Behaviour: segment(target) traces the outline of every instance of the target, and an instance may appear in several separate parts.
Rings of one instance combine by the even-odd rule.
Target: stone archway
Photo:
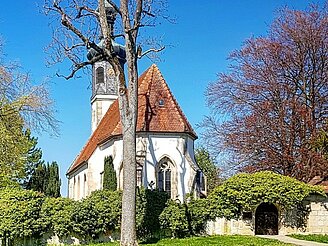
[[[278,210],[274,204],[270,203],[262,203],[257,207],[255,215],[255,234],[258,235],[278,235]]]

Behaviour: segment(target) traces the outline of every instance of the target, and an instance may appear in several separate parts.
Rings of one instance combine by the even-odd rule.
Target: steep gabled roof
[[[165,81],[157,66],[154,64],[144,72],[138,79],[138,109],[137,132],[175,133],[189,133],[193,138],[197,138],[196,134],[189,123],[178,104]],[[72,164],[67,173],[69,174],[88,160],[96,149],[98,145],[107,141],[116,136],[120,136],[122,131],[121,126],[118,103],[118,100],[115,100],[106,113],[80,153]]]

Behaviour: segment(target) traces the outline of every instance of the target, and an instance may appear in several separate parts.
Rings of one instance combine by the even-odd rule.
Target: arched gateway
[[[275,205],[271,203],[262,203],[257,207],[255,215],[255,234],[258,235],[278,235],[278,211]]]

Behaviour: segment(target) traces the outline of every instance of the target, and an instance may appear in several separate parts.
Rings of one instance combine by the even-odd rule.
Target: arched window
[[[157,172],[157,187],[160,191],[164,191],[168,193],[171,198],[172,186],[172,177],[173,177],[172,173],[172,169],[173,165],[169,158],[165,157],[159,162]]]
[[[86,187],[87,177],[85,173],[84,173],[83,188],[83,199],[86,195]]]
[[[104,68],[102,67],[98,67],[96,70],[96,84],[103,83],[104,83]]]
[[[77,199],[80,199],[80,176],[78,176],[77,183]]]

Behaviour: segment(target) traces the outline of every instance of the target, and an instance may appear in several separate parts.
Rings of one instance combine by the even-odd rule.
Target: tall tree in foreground
[[[207,118],[203,123],[206,127],[205,137],[212,146],[219,150],[223,150],[231,154],[232,160],[239,169],[246,171],[271,170],[275,172],[293,177],[303,181],[309,181],[313,176],[320,175],[324,176],[328,174],[328,164],[321,154],[312,147],[319,130],[323,128],[327,122],[328,104],[328,9],[312,6],[306,11],[302,11],[286,9],[281,10],[272,24],[267,36],[248,39],[240,50],[233,51],[230,56],[231,64],[229,72],[219,74],[217,81],[209,85],[207,91],[207,101],[213,110],[214,116]]]
[[[40,131],[48,131],[52,133],[57,133],[58,122],[54,117],[53,103],[49,96],[47,88],[44,84],[38,85],[33,85],[29,75],[21,71],[20,67],[9,62],[5,62],[3,58],[2,45],[0,41],[0,180],[15,181],[20,180],[26,176],[25,171],[26,163],[29,162],[30,149],[35,145],[34,140],[30,135],[29,130]]]
[[[135,224],[136,182],[136,139],[137,101],[138,78],[137,59],[153,51],[157,51],[154,47],[142,53],[141,47],[137,48],[137,39],[140,27],[154,25],[156,18],[163,8],[163,1],[123,0],[119,1],[119,6],[116,2],[109,0],[105,0],[91,1],[87,0],[65,1],[56,0],[52,2],[46,0],[45,8],[48,14],[55,14],[56,18],[60,18],[62,24],[54,33],[54,42],[52,47],[55,51],[54,62],[62,61],[64,57],[69,58],[73,63],[71,73],[67,76],[63,76],[68,79],[74,77],[75,73],[79,70],[98,61],[108,61],[111,65],[118,82],[119,99],[119,108],[122,126],[123,142],[123,178],[124,182],[122,204],[121,245],[137,245]],[[114,41],[118,36],[124,45],[125,54],[122,54],[122,47]],[[89,49],[89,60],[85,60],[85,48]],[[122,61],[126,59],[126,75],[122,66]]]

